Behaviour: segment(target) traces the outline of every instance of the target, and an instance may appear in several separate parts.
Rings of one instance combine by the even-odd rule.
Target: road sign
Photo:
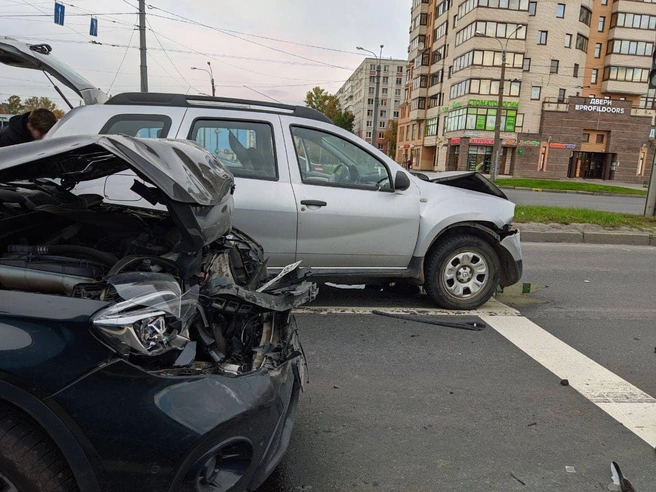
[[[90,36],[94,36],[97,37],[98,33],[98,22],[97,18],[93,17],[91,17],[90,26],[90,33],[89,31]]]
[[[54,22],[59,25],[64,25],[65,10],[65,6],[61,3],[55,2],[54,11]]]

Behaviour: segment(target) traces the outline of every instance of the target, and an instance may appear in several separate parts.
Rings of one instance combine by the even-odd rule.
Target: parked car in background
[[[49,133],[49,139],[92,133],[193,140],[216,156],[235,176],[236,188],[234,223],[261,243],[269,256],[269,266],[276,270],[296,260],[311,268],[318,279],[350,283],[407,282],[422,285],[438,306],[453,309],[474,309],[488,301],[498,285],[509,286],[521,278],[522,264],[519,233],[511,227],[515,207],[498,188],[475,177],[454,175],[435,184],[421,180],[354,135],[333,125],[325,116],[308,108],[255,101],[175,94],[127,93],[108,98],[93,85],[56,60],[47,45],[30,45],[6,38],[0,40],[0,62],[24,68],[44,69],[78,93],[88,105],[71,110]],[[109,176],[89,184],[88,190],[103,194],[107,202],[150,207],[149,201],[132,190],[136,175],[128,172]]]
[[[289,267],[286,274],[269,280],[262,249],[253,239],[231,227],[234,182],[231,174],[213,155],[189,141],[139,140],[123,136],[73,136],[0,149],[0,490],[11,492],[207,492],[255,490],[274,469],[288,446],[300,391],[305,381],[305,361],[291,309],[315,298],[317,286],[306,279],[307,272]],[[132,191],[164,209],[156,210],[106,203],[101,195],[74,193],[77,184],[129,171],[140,177]]]

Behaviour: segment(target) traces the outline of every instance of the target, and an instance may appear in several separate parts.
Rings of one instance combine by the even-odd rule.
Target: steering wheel
[[[348,182],[350,179],[350,171],[348,167],[343,163],[338,163],[335,167],[330,177],[330,182]],[[344,169],[341,175],[337,173],[340,169]]]

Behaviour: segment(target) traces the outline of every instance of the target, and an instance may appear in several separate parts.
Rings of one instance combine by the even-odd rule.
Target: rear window
[[[230,120],[199,119],[193,123],[189,138],[216,156],[236,177],[276,181],[278,177],[272,129],[270,124],[261,122]]]
[[[162,115],[149,115],[130,114],[126,115],[118,115],[111,118],[98,133],[103,134],[118,134],[141,138],[167,138],[171,125],[171,120],[168,116]]]

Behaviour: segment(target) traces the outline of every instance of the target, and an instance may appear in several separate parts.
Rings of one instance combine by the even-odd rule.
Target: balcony
[[[647,82],[630,82],[615,80],[608,80],[603,82],[602,81],[601,89],[602,93],[626,94],[635,95],[642,95],[646,92]]]

